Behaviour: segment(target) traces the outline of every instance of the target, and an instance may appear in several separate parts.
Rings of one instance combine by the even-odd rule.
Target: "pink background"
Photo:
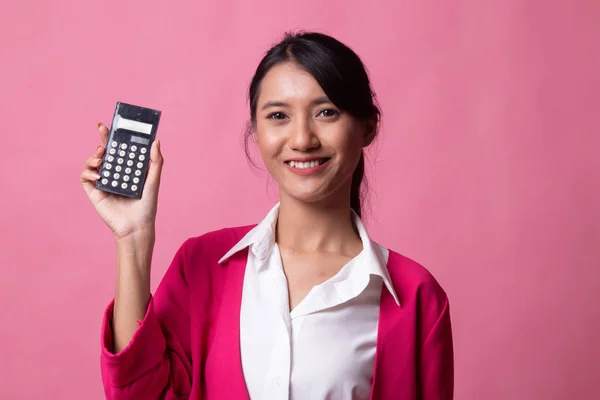
[[[384,113],[383,130],[371,159],[372,199],[368,225],[375,239],[427,265],[448,292],[451,302],[456,354],[456,398],[461,400],[600,399],[600,328],[598,303],[600,287],[600,50],[600,8],[595,1],[456,1],[452,2],[242,1],[204,2],[57,1],[7,2],[0,13],[0,111],[2,119],[0,174],[0,397],[4,399],[102,399],[99,369],[99,334],[102,314],[114,291],[115,255],[112,238],[88,202],[77,180],[84,161],[98,145],[96,122],[109,122],[116,100],[163,109],[159,134],[166,160],[160,203],[153,283],[155,287],[177,248],[186,238],[225,226],[258,222],[276,200],[274,185],[247,165],[241,145],[242,130],[248,114],[245,102],[246,87],[263,52],[288,29],[316,29],[332,34],[355,49],[367,64]]]

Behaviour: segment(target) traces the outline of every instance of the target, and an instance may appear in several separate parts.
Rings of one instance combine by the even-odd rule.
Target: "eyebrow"
[[[282,101],[269,101],[262,106],[261,109],[262,110],[273,107],[279,107],[288,108],[291,106],[287,103]],[[323,96],[316,99],[311,102],[311,105],[319,105],[321,104],[332,103],[327,96]]]

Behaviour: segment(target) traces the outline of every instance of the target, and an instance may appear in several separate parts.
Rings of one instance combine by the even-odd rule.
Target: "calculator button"
[[[111,186],[116,187],[118,184],[118,182],[114,180],[111,182]]]
[[[109,179],[103,178],[101,182],[104,186],[105,185],[108,184],[108,180]]]
[[[127,175],[124,175],[123,177],[123,181],[128,182],[130,179],[131,178]]]
[[[120,147],[122,148],[120,149],[126,149],[128,147],[126,143],[122,143]]]
[[[138,182],[139,184],[139,178],[138,177],[134,177],[133,180],[133,182],[137,184]]]
[[[115,167],[115,171],[120,172],[122,168],[120,165],[118,165]]]
[[[137,185],[132,185],[131,188],[132,191],[136,191],[137,189]]]
[[[147,150],[147,148],[143,147],[140,149],[140,151],[142,154],[146,154]]]
[[[145,157],[143,154],[139,156],[139,160],[142,161],[146,160],[145,159]]]
[[[125,170],[125,172],[126,174],[130,174],[131,172],[131,168],[127,167]]]
[[[132,145],[131,147],[131,151],[135,152],[137,150],[137,146],[136,145]]]
[[[110,176],[110,172],[108,171],[104,171],[103,174],[104,177],[108,177]]]
[[[117,147],[118,143],[116,141],[112,141],[111,144],[112,147]]]
[[[140,170],[136,170],[135,173],[136,176],[140,176],[141,175],[141,171]]]
[[[137,164],[137,168],[141,169],[143,167],[143,163],[142,162],[138,162]]]
[[[129,158],[133,159],[134,157],[135,159],[135,153],[131,152],[133,153],[129,153]]]
[[[128,160],[127,163],[128,166],[132,166],[133,165],[133,161],[132,160]]]
[[[122,150],[119,152],[119,156],[121,157],[125,157],[126,153],[126,152]]]
[[[108,163],[109,162],[113,162],[114,161],[114,157],[111,155],[110,154],[107,158]]]
[[[113,176],[114,179],[119,179],[120,175],[119,173],[115,173]]]
[[[123,164],[124,160],[123,158],[118,158],[117,161],[118,164]]]
[[[116,153],[116,149],[112,148],[109,150],[109,152],[112,156],[113,155]]]
[[[121,186],[122,189],[127,189],[128,186],[127,183],[122,183]]]
[[[110,170],[112,168],[112,164],[108,163],[105,165],[105,169]]]

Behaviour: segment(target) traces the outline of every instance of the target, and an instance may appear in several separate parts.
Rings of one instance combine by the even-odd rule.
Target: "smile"
[[[321,158],[305,161],[286,161],[285,163],[291,171],[299,175],[310,175],[319,172],[327,164],[330,159],[328,158]]]
[[[314,160],[305,162],[295,161],[290,161],[286,163],[291,166],[289,167],[302,169],[313,168],[323,164],[327,161],[328,161],[327,157],[322,159]]]

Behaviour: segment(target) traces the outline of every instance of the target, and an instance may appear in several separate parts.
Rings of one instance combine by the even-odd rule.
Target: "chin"
[[[329,202],[333,201],[340,196],[346,196],[346,191],[343,187],[343,185],[324,185],[322,181],[320,185],[309,184],[307,181],[304,185],[298,184],[285,187],[280,187],[280,197],[284,196],[299,202],[309,204]]]
[[[287,179],[283,182],[287,185],[279,185],[280,193],[280,197],[283,196],[305,203],[314,203],[321,202],[341,196],[345,196],[349,194],[352,176],[345,177],[337,175],[335,176],[325,176],[318,179],[308,179],[300,181],[296,181]]]
[[[294,190],[283,190],[280,196],[282,195],[300,202],[307,203],[314,203],[319,202],[327,198],[327,194],[323,193],[319,190],[308,188],[304,188],[300,189],[295,187]]]

